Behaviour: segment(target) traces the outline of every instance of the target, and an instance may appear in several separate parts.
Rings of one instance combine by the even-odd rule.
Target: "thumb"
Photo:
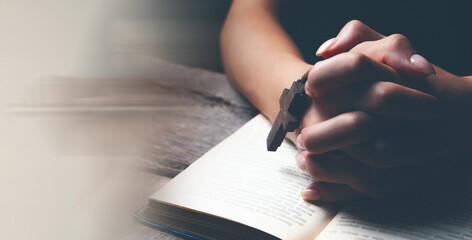
[[[359,44],[350,51],[361,53],[375,60],[383,63],[391,67],[402,74],[410,77],[419,78],[423,78],[436,73],[432,64],[427,60],[416,52],[409,40],[404,36],[400,34],[395,34],[377,41],[366,42]]]

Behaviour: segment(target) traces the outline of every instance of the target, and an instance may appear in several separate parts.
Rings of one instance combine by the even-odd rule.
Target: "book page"
[[[317,239],[354,239],[358,240],[369,239],[381,240],[388,239],[472,239],[472,163],[461,162],[453,168],[450,172],[427,188],[410,195],[387,201],[373,201],[351,204],[338,213]]]
[[[151,198],[222,217],[248,225],[283,239],[313,239],[329,221],[334,215],[334,211],[326,207],[321,207],[307,203],[300,197],[300,193],[313,179],[296,166],[295,156],[299,151],[286,140],[276,152],[267,152],[266,147],[266,139],[271,126],[268,120],[262,115],[258,115],[247,123],[235,133],[212,149],[171,181],[162,189],[154,194]]]

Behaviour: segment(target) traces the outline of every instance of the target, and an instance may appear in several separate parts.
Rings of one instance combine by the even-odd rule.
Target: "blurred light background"
[[[142,187],[161,180],[134,171],[129,161],[140,157],[153,128],[153,120],[144,108],[135,109],[133,103],[146,103],[146,99],[135,97],[151,91],[145,87],[135,85],[133,79],[170,74],[165,70],[175,63],[217,71],[222,71],[218,45],[218,35],[230,2],[225,0],[42,0],[0,0],[0,228],[0,239],[118,239],[122,229],[132,221],[130,211],[144,205],[149,192],[143,192]]]

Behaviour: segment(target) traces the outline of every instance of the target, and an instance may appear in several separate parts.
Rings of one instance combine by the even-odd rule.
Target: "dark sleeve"
[[[472,75],[472,34],[469,27],[471,22],[470,15],[472,11],[472,1],[442,1],[436,0],[388,1],[350,1],[346,0],[330,1],[296,0],[279,0],[279,16],[281,23],[300,49],[307,62],[313,63],[319,60],[314,54],[318,47],[326,40],[336,36],[342,27],[349,21],[353,19],[360,20],[375,30],[385,35],[400,33],[408,37],[417,51],[433,63],[454,74],[461,75]]]

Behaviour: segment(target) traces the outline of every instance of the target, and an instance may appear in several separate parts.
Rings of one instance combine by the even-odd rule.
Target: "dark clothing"
[[[280,2],[279,9],[280,21],[300,49],[305,58],[310,64],[320,60],[314,53],[323,42],[336,36],[343,26],[352,19],[360,20],[373,29],[382,34],[389,35],[396,33],[401,33],[410,39],[417,52],[436,65],[454,74],[461,75],[472,75],[472,1],[440,1],[436,0],[390,1],[358,1],[340,0],[332,1],[326,0],[322,1],[308,0],[304,1],[289,0]]]

